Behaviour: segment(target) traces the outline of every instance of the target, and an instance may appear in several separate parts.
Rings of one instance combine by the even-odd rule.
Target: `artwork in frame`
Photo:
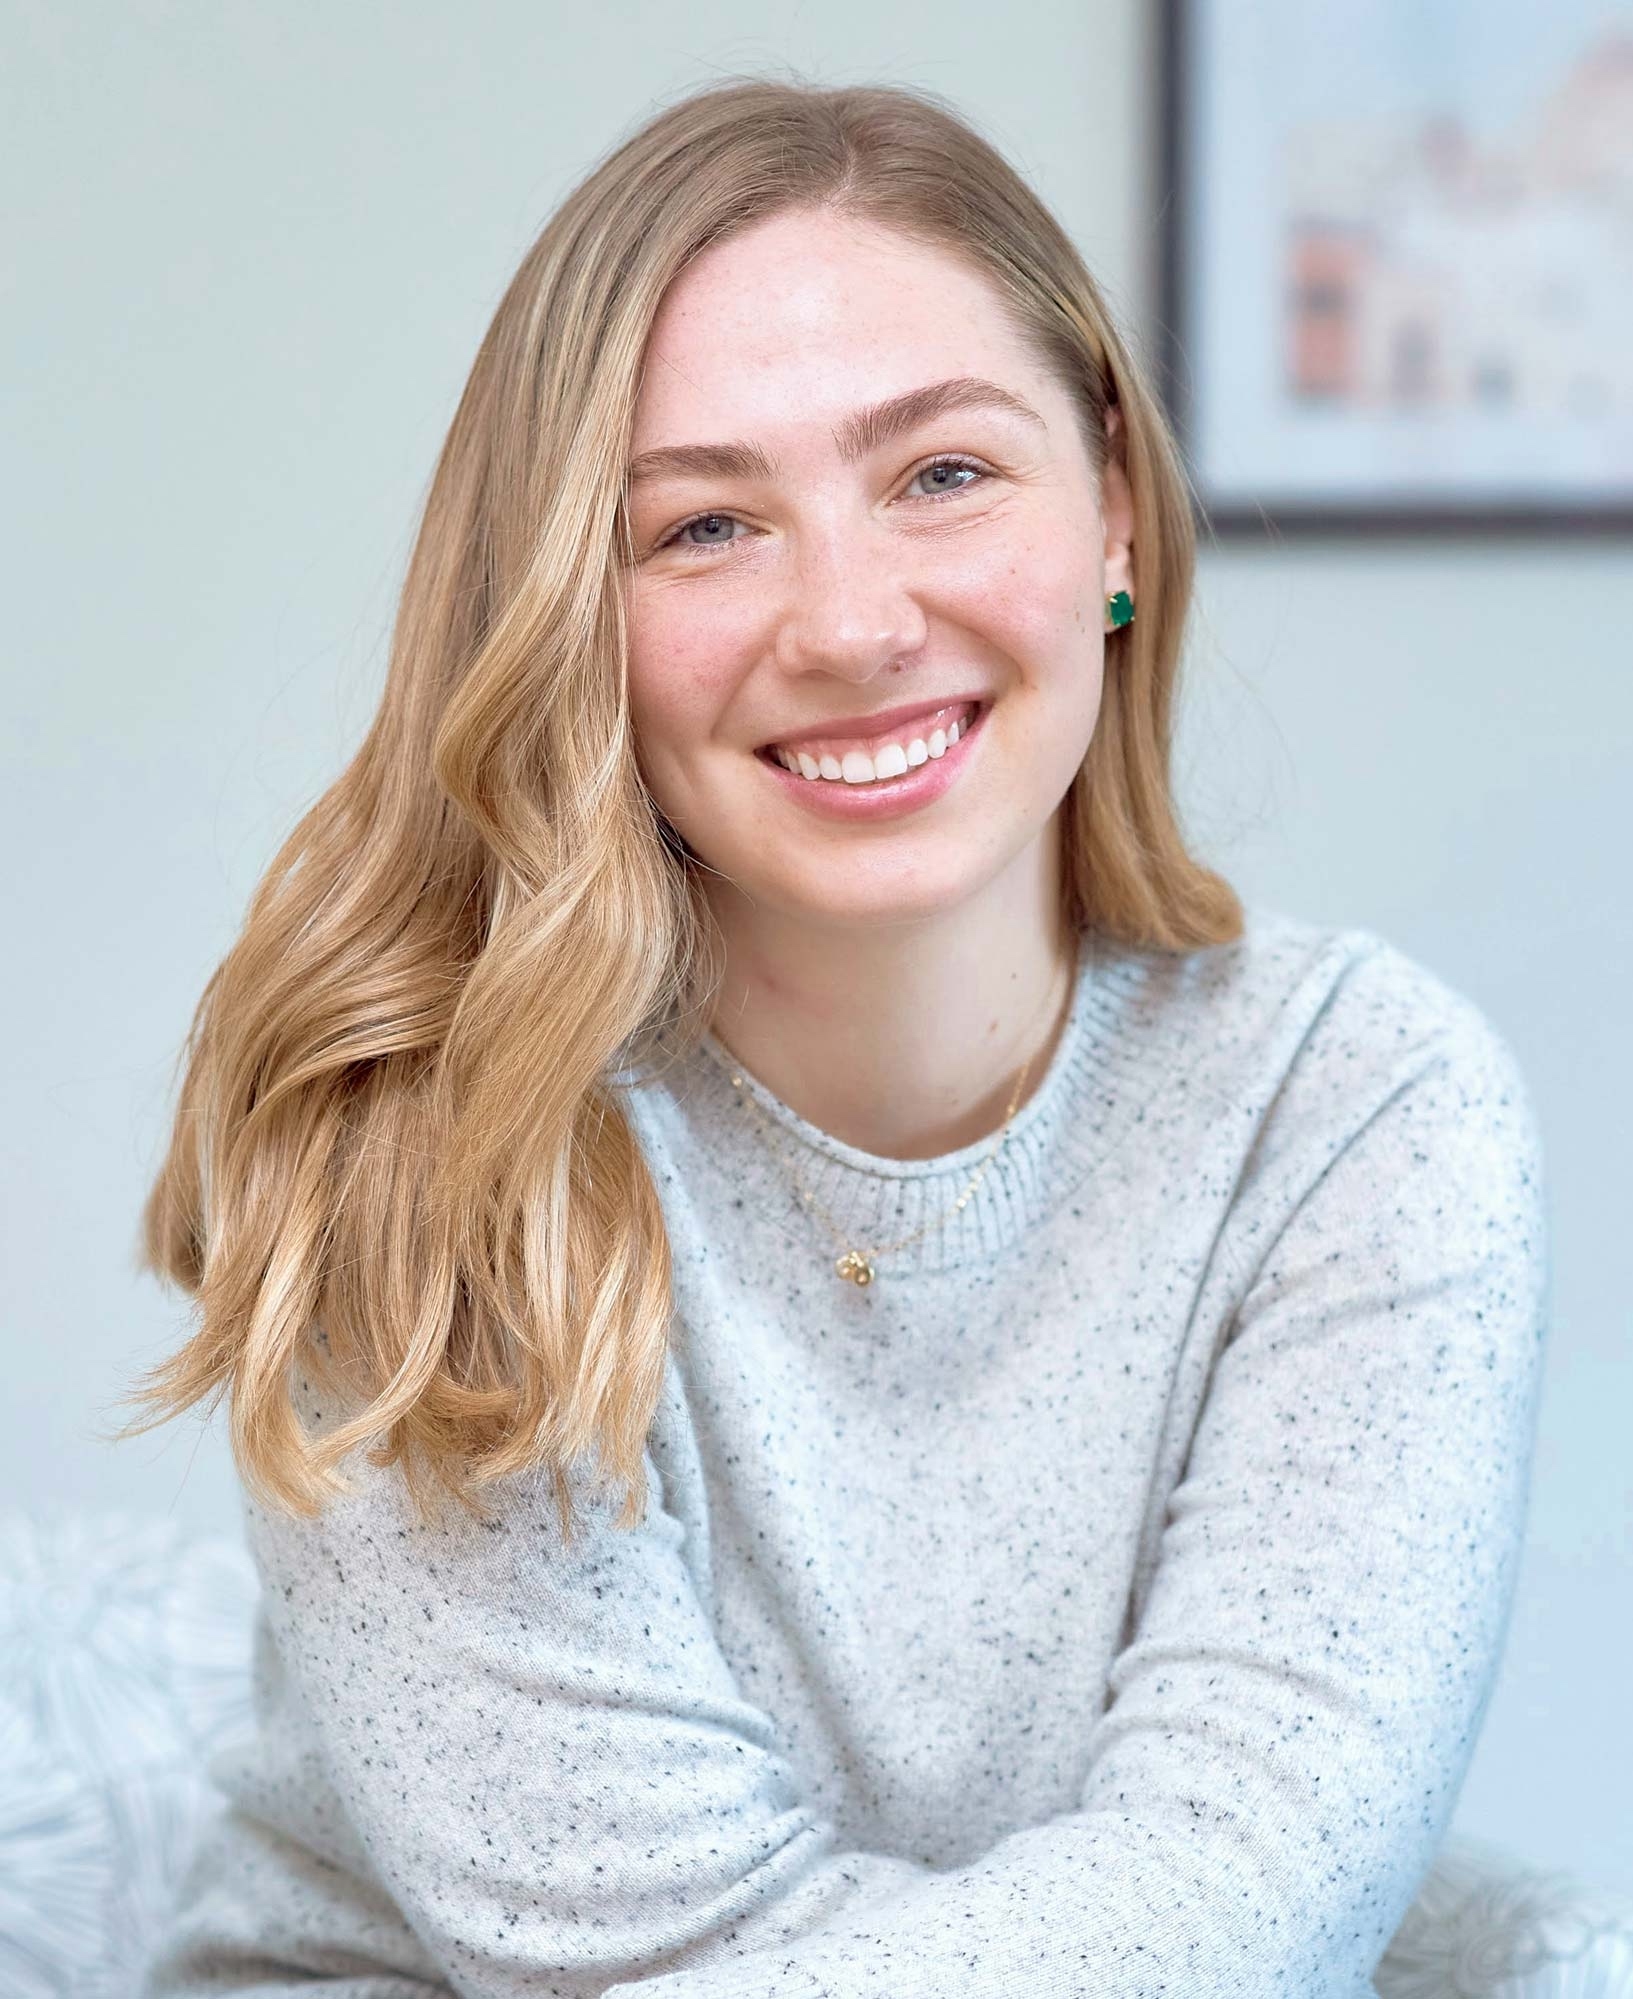
[[[1633,0],[1172,0],[1162,0],[1160,353],[1165,392],[1202,513],[1217,536],[1520,529],[1633,533]]]

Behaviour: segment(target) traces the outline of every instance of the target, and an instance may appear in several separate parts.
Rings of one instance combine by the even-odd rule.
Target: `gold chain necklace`
[[[767,1135],[806,1206],[816,1213],[842,1250],[834,1265],[836,1275],[864,1287],[875,1279],[875,1258],[907,1247],[963,1209],[976,1190],[1007,1136],[1036,1054],[1024,1063],[1007,1109],[1004,1122],[973,1177],[947,1211],[894,1243],[864,1248],[849,1246],[847,1236],[837,1227],[829,1214],[818,1204],[773,1131],[769,1119],[749,1091],[740,1072],[732,1072],[730,1081]]]

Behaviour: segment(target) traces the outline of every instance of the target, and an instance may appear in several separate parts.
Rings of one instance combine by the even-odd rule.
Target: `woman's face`
[[[989,283],[949,255],[870,224],[787,211],[703,252],[670,287],[649,340],[631,447],[630,689],[639,767],[659,807],[700,859],[760,903],[825,928],[932,916],[991,884],[1044,835],[1084,756],[1100,711],[1105,595],[1131,586],[1129,497],[1121,470],[1107,468],[1104,516],[1073,402],[1009,328]],[[938,717],[890,712],[980,702],[972,733],[939,756]],[[789,773],[768,747],[808,738],[802,770],[839,770],[839,778]]]

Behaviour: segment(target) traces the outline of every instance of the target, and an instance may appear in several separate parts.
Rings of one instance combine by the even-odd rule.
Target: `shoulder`
[[[1151,972],[1151,996],[1165,1024],[1179,1089],[1209,1119],[1207,1144],[1229,1146],[1241,1193],[1253,1186],[1309,1187],[1340,1154],[1359,1146],[1377,1160],[1427,1162],[1451,1183],[1471,1174],[1497,1172],[1535,1195],[1543,1164],[1537,1112],[1514,1048],[1486,1011],[1454,983],[1370,928],[1326,926],[1258,905],[1246,910],[1243,934],[1229,943],[1175,956]]]
[[[1308,1090],[1353,1098],[1435,1064],[1524,1090],[1516,1055],[1503,1033],[1483,1008],[1447,978],[1368,927],[1322,925],[1263,905],[1247,907],[1242,935],[1229,943],[1179,955],[1160,973],[1161,1000],[1203,1081],[1238,1096],[1245,1085],[1280,1091],[1296,1076]]]
[[[1499,1228],[1538,1253],[1545,1232],[1542,1139],[1535,1103],[1514,1048],[1483,1007],[1446,978],[1371,929],[1324,927],[1263,909],[1251,911],[1241,939],[1194,955],[1182,973],[1196,1045],[1187,1088],[1234,1130],[1234,1207],[1256,1217],[1248,1235],[1286,1218],[1318,1189],[1333,1210],[1351,1216],[1383,1206],[1400,1217],[1408,1205],[1446,1230]]]

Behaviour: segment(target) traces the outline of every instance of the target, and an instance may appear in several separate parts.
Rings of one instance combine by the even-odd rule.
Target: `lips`
[[[905,746],[915,738],[927,738],[936,729],[946,730],[955,720],[961,728],[968,726],[984,709],[979,697],[969,697],[886,712],[899,718],[893,722],[828,726],[824,729],[783,737],[761,747],[755,754],[777,763],[779,749],[819,757],[828,754],[841,758],[849,751],[861,751],[871,755],[891,742]]]
[[[821,821],[842,824],[882,823],[933,809],[937,801],[959,783],[972,758],[979,762],[986,717],[993,703],[981,703],[968,725],[957,731],[957,742],[948,744],[940,757],[929,755],[891,776],[874,775],[865,781],[847,780],[828,756],[821,759],[828,775],[807,775],[798,767],[791,769],[770,751],[753,753],[767,772],[767,781],[780,787],[791,806]],[[811,763],[809,752],[803,754],[803,763]]]

